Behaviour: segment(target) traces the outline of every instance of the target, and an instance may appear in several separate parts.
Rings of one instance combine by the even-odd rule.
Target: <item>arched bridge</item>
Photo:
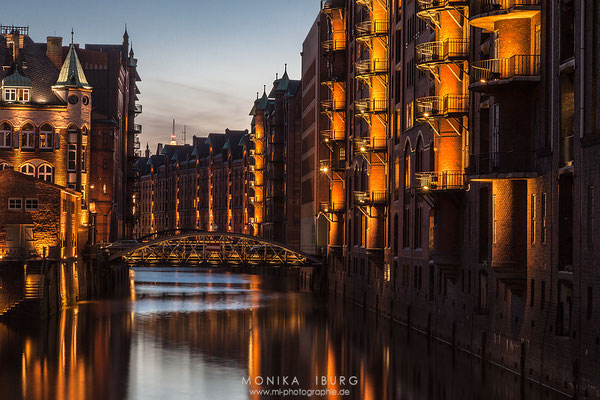
[[[169,230],[155,233],[130,242],[123,242],[104,248],[109,254],[109,261],[121,260],[131,264],[147,264],[166,263],[200,265],[200,264],[267,265],[314,266],[321,263],[320,259],[304,253],[277,242],[258,237],[234,233],[209,232],[197,230]]]

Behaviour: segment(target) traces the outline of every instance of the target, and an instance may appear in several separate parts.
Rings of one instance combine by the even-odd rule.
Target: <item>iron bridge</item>
[[[217,265],[282,265],[302,267],[318,266],[322,261],[317,257],[312,256],[277,242],[258,237],[234,233],[209,232],[197,230],[168,230],[145,236],[132,243],[104,248],[109,253],[108,260],[113,261],[120,260],[129,264],[160,264],[164,263],[198,265],[206,264]]]

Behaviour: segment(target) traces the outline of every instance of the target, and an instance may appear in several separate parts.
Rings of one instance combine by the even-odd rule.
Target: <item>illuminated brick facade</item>
[[[599,308],[600,279],[596,238],[598,172],[597,165],[598,125],[598,4],[589,1],[491,0],[456,1],[452,0],[324,0],[321,13],[326,17],[326,34],[319,33],[321,50],[327,60],[327,69],[316,72],[330,94],[324,96],[311,85],[303,86],[303,98],[323,96],[322,109],[330,124],[321,127],[320,142],[330,150],[330,157],[320,158],[320,173],[329,177],[329,200],[316,216],[328,216],[329,290],[528,376],[564,390],[598,394]],[[307,70],[316,55],[304,48]],[[312,122],[302,127],[308,136]],[[309,162],[302,171],[311,174]]]
[[[212,133],[205,137],[193,137],[193,145],[182,145],[170,144],[165,146],[159,145],[156,155],[150,155],[150,150],[146,151],[145,157],[140,157],[136,163],[138,177],[140,217],[136,226],[135,236],[139,237],[164,230],[191,229],[211,231],[245,233],[246,203],[246,179],[247,151],[246,147],[248,131],[240,131],[226,130],[226,133]]]

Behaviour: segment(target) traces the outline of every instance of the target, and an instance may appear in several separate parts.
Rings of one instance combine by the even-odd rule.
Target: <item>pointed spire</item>
[[[127,28],[127,24],[125,24],[125,28],[123,36],[123,40],[126,41],[127,41],[129,37]]]
[[[287,74],[287,62],[286,64],[285,62],[284,67],[285,72],[283,73]]]
[[[72,27],[71,34],[71,45],[75,44],[74,43],[74,30]]]
[[[285,65],[285,71],[281,79],[280,80],[278,85],[276,89],[278,91],[285,91],[288,89],[289,83],[289,77],[287,71],[287,62]]]
[[[61,68],[58,79],[52,89],[60,89],[66,87],[70,87],[91,89],[79,60],[77,54],[74,44],[71,42],[68,53]]]

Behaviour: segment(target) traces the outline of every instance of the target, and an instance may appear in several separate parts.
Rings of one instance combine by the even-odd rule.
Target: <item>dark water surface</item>
[[[129,299],[84,302],[41,324],[0,325],[0,399],[285,399],[300,398],[366,399],[563,399],[556,394],[529,383],[522,385],[516,376],[497,367],[483,366],[479,360],[461,353],[453,355],[448,346],[427,342],[426,337],[413,333],[408,335],[405,328],[388,322],[338,299],[329,299],[291,290],[295,285],[271,278],[195,269],[158,269],[136,268]],[[282,390],[262,395],[257,390]],[[347,390],[345,397],[331,394]]]

